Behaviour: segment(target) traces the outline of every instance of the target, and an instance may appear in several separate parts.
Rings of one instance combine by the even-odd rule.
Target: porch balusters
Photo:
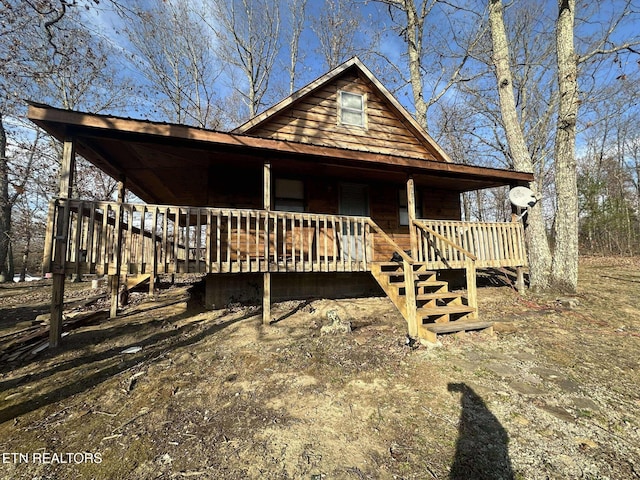
[[[464,263],[467,257],[471,256],[475,257],[476,268],[515,266],[527,266],[527,260],[524,248],[523,226],[519,223],[511,222],[468,222],[427,220],[421,219],[413,222],[418,238],[418,260],[428,262],[430,268],[465,268]]]
[[[114,275],[118,272],[143,274],[229,272],[288,272],[367,271],[369,263],[374,260],[370,219],[362,217],[240,209],[226,209],[129,204],[61,199],[52,204],[50,218],[58,218],[58,212],[69,211],[65,254],[66,273]],[[417,220],[412,223],[416,237],[417,261],[427,262],[430,268],[464,268],[464,262],[470,254],[476,257],[476,267],[525,265],[522,226],[518,223],[487,223]],[[45,248],[45,266],[50,268],[55,242],[51,233]],[[122,244],[117,248],[120,235]]]

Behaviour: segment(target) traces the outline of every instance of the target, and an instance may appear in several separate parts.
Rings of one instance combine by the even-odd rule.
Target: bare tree
[[[357,4],[349,0],[324,0],[324,5],[319,15],[315,17],[311,27],[318,39],[319,44],[318,51],[323,58],[327,69],[333,69],[356,54],[356,35],[363,22]]]
[[[51,172],[50,178],[55,178],[55,171],[40,157],[44,134],[37,129],[35,138],[29,138],[19,143],[13,158],[10,182],[13,188],[12,202],[11,249],[14,255],[9,255],[8,262],[10,266],[20,264],[14,260],[22,261],[18,280],[24,281],[28,271],[34,272],[39,269],[41,257],[34,261],[31,252],[43,252],[43,245],[46,220],[47,207],[50,189],[45,185],[41,185],[45,172]],[[38,174],[28,171],[38,169]],[[14,158],[19,155],[26,158]]]
[[[389,15],[394,19],[394,11],[398,11],[403,17],[399,24],[400,33],[407,45],[407,50],[410,81],[412,89],[416,119],[422,126],[427,127],[427,101],[424,97],[423,88],[423,70],[422,61],[423,57],[424,27],[425,19],[437,2],[437,0],[422,0],[418,6],[414,0],[380,0],[389,7]]]
[[[556,210],[554,226],[555,245],[552,268],[552,283],[562,290],[575,291],[578,279],[578,203],[575,146],[579,99],[578,92],[578,59],[574,48],[575,0],[559,0],[556,31],[557,74],[559,93],[559,104],[555,144],[555,164]]]
[[[36,97],[40,100],[65,109],[89,111],[93,113],[125,111],[135,105],[134,87],[129,79],[119,74],[124,63],[116,56],[110,44],[83,27],[82,9],[68,9],[64,17],[58,23],[54,31],[45,33],[48,39],[56,45],[56,54],[41,48],[43,31],[37,32],[40,36],[31,47],[31,66],[33,73],[28,80]],[[39,185],[43,189],[49,188],[49,194],[57,190],[51,179],[56,177],[47,169],[42,169],[42,162],[57,166],[62,155],[59,143],[39,131],[32,145],[29,141],[30,135],[23,136],[20,149],[29,152],[28,158],[40,163],[35,176],[30,181]],[[117,182],[103,172],[80,159],[76,165],[76,191],[92,192],[92,198],[103,200],[108,199]],[[20,118],[20,129],[33,129],[32,124]],[[45,178],[40,180],[40,172]]]
[[[58,23],[64,15],[66,7],[58,2],[42,2],[36,5],[29,2],[10,0],[2,4],[2,29],[0,33],[0,97],[0,281],[10,281],[13,276],[13,259],[10,254],[12,237],[12,212],[15,205],[27,188],[33,169],[34,155],[27,155],[24,162],[17,163],[15,158],[19,153],[19,145],[11,139],[15,134],[17,117],[22,106],[22,97],[30,95],[33,79],[44,73],[30,61],[35,50],[34,45],[41,46],[45,41],[48,46],[53,40],[47,29]]]
[[[6,261],[9,250],[11,229],[11,211],[14,200],[10,198],[9,191],[9,167],[7,155],[7,138],[3,115],[0,112],[0,282],[6,281],[8,276],[10,279],[13,273],[7,271]]]
[[[11,7],[6,29],[0,34],[1,51],[11,53],[2,58],[3,67],[0,73],[0,199],[1,206],[0,225],[0,271],[7,280],[13,276],[11,259],[8,254],[11,242],[16,240],[12,227],[13,214],[17,212],[18,225],[33,224],[20,218],[20,212],[35,217],[34,209],[41,206],[33,200],[49,189],[55,176],[56,156],[45,136],[24,119],[26,106],[22,98],[30,97],[66,108],[77,108],[97,112],[105,109],[116,110],[124,105],[125,96],[120,88],[127,89],[127,81],[119,81],[113,61],[106,61],[110,54],[83,27],[79,11],[66,2],[16,2],[9,2]],[[31,232],[19,232],[25,237],[34,237]],[[13,212],[18,203],[20,208]]]
[[[171,0],[155,4],[152,8],[145,8],[148,4],[144,2],[137,2],[138,6],[134,8],[134,13],[126,18],[126,33],[132,47],[133,60],[138,70],[148,80],[148,93],[166,120],[203,127],[217,128],[221,127],[220,102],[216,94],[215,84],[220,74],[220,68],[214,54],[214,40],[212,32],[202,20],[202,15],[192,11],[189,5]]]
[[[510,63],[509,45],[504,24],[502,0],[490,0],[489,7],[489,17],[493,49],[493,58],[498,89],[502,118],[511,157],[516,170],[533,172],[533,162],[525,141],[524,135],[518,115],[514,93],[513,80]],[[527,217],[527,232],[526,237],[530,261],[530,282],[532,288],[543,289],[549,287],[549,280],[551,264],[551,254],[548,243],[540,203],[529,210]],[[535,181],[528,186],[535,192],[540,191]]]
[[[615,70],[611,73],[612,81],[598,95],[598,104],[586,103],[590,111],[584,112],[590,119],[579,124],[578,129],[582,147],[577,155],[577,180],[579,208],[579,243],[581,251],[605,255],[632,255],[640,252],[640,191],[638,187],[638,167],[640,148],[640,129],[636,120],[636,108],[640,95],[640,88],[632,75],[627,75],[623,66],[616,62]]]
[[[15,92],[21,91],[19,87],[21,79],[25,77],[19,58],[25,58],[24,37],[33,21],[33,10],[26,2],[11,1],[2,3],[2,28],[0,32],[0,281],[10,281],[13,275],[13,269],[7,262],[9,255],[12,225],[12,209],[19,194],[10,188],[11,182],[12,166],[9,156],[10,134],[9,127],[7,123],[18,107],[20,101]],[[50,20],[44,16],[46,22]]]
[[[296,69],[299,63],[299,45],[301,36],[304,29],[306,17],[306,8],[307,0],[288,0],[288,9],[290,16],[290,28],[289,51],[289,95],[294,92],[296,84]]]
[[[612,18],[600,38],[596,39],[591,51],[582,55],[577,54],[574,44],[576,11],[576,0],[558,0],[558,16],[556,24],[556,40],[559,104],[555,144],[555,179],[557,202],[556,216],[554,226],[555,248],[552,272],[552,282],[563,290],[576,291],[578,276],[578,209],[577,176],[575,148],[578,119],[578,111],[581,100],[578,89],[579,66],[597,56],[610,55],[625,51],[636,53],[633,47],[640,44],[640,40],[632,38],[628,41],[614,42],[613,37],[624,18],[634,10],[631,0],[619,3],[616,7],[621,8]]]
[[[578,200],[575,146],[578,121],[578,107],[582,101],[578,89],[579,66],[596,56],[609,55],[624,51],[633,51],[632,47],[639,42],[635,39],[617,44],[612,41],[613,37],[624,18],[633,13],[630,0],[619,4],[607,27],[599,30],[597,37],[582,41],[584,48],[591,48],[591,52],[581,56],[576,53],[574,39],[576,35],[575,16],[577,7],[575,0],[559,0],[555,30],[555,45],[556,61],[554,67],[557,77],[558,102],[554,152],[555,207],[554,230],[554,256],[549,270],[545,246],[543,257],[536,257],[536,246],[529,243],[532,271],[532,285],[543,288],[547,285],[566,291],[576,291],[578,275]],[[502,119],[510,152],[516,168],[531,171],[531,154],[527,147],[519,120],[513,90],[513,82],[509,53],[509,41],[505,32],[502,0],[489,0],[489,11],[493,49],[493,60],[495,65]],[[539,229],[534,207],[529,214],[529,236],[535,236],[537,245],[546,244],[543,228]],[[590,76],[595,79],[597,75],[593,70]],[[534,277],[539,269],[540,277]],[[593,18],[602,18],[600,14]]]
[[[274,64],[277,57],[280,44],[280,14],[279,3],[265,0],[214,0],[212,15],[203,17],[216,34],[218,55],[220,60],[241,73],[245,81],[243,87],[238,87],[234,83],[233,87],[240,95],[248,109],[249,116],[253,118],[263,104],[263,99],[268,91]],[[213,24],[212,17],[217,22]]]
[[[634,255],[640,251],[640,224],[638,220],[635,198],[635,180],[631,171],[626,169],[621,157],[620,145],[615,145],[609,140],[602,142],[603,137],[595,137],[586,155],[578,159],[578,187],[579,197],[580,245],[586,252],[607,255]]]
[[[482,22],[466,22],[463,26],[454,24],[452,11],[461,11],[460,7],[456,5],[452,7],[444,0],[375,0],[386,6],[395,30],[405,41],[409,75],[407,81],[411,86],[416,119],[425,128],[429,128],[429,108],[435,104],[453,87],[459,83],[469,81],[469,77],[463,74],[464,69],[471,57],[471,52],[482,38],[484,30]],[[430,85],[429,91],[425,93],[425,85]],[[478,21],[481,16],[472,13]]]

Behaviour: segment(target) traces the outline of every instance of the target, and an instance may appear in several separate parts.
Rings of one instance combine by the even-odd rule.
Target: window
[[[366,127],[365,116],[365,99],[364,95],[341,91],[339,93],[339,123],[342,125],[349,125],[362,127]]]
[[[398,198],[399,210],[399,226],[409,226],[408,205],[408,201],[406,187],[400,189]],[[422,204],[420,192],[417,190],[415,190],[415,196],[416,218],[422,218]]]
[[[275,210],[295,212],[304,212],[304,184],[302,180],[276,178],[275,183],[275,191],[274,206]]]

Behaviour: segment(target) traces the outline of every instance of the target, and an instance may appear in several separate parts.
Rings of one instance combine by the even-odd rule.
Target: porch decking
[[[110,275],[117,289],[119,278],[130,274],[149,275],[152,290],[155,276],[162,274],[198,273],[206,274],[265,273],[265,301],[268,302],[269,274],[281,272],[370,272],[407,321],[409,334],[435,341],[438,332],[486,328],[486,324],[476,321],[477,311],[475,276],[477,268],[526,266],[523,228],[519,222],[485,223],[420,219],[411,221],[409,232],[412,248],[406,251],[369,217],[317,214],[247,209],[191,207],[59,199],[51,202],[42,269],[58,274],[87,274]],[[467,295],[449,292],[447,283],[437,280],[437,270],[465,269],[467,281]],[[432,325],[450,322],[455,325],[444,329]]]

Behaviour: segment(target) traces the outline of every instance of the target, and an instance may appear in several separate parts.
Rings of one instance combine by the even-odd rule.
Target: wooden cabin
[[[527,266],[522,223],[461,222],[460,193],[489,187],[521,185],[533,180],[530,173],[455,164],[449,157],[361,62],[353,58],[229,133],[179,125],[63,110],[30,102],[28,117],[64,144],[59,196],[51,201],[43,265],[45,271],[53,274],[51,346],[59,342],[65,276],[86,274],[109,275],[112,288],[112,316],[117,313],[117,291],[127,275],[148,275],[151,289],[158,274],[206,273],[207,304],[221,306],[227,299],[260,295],[263,303],[263,321],[269,323],[271,298],[341,294],[354,295],[381,287],[406,319],[409,335],[434,341],[439,333],[491,327],[477,318],[475,279],[476,268]],[[72,198],[75,155],[80,155],[120,182],[119,202],[99,202]],[[442,273],[451,270],[465,272],[467,293],[451,292]],[[124,189],[130,190],[145,203],[124,203]]]

